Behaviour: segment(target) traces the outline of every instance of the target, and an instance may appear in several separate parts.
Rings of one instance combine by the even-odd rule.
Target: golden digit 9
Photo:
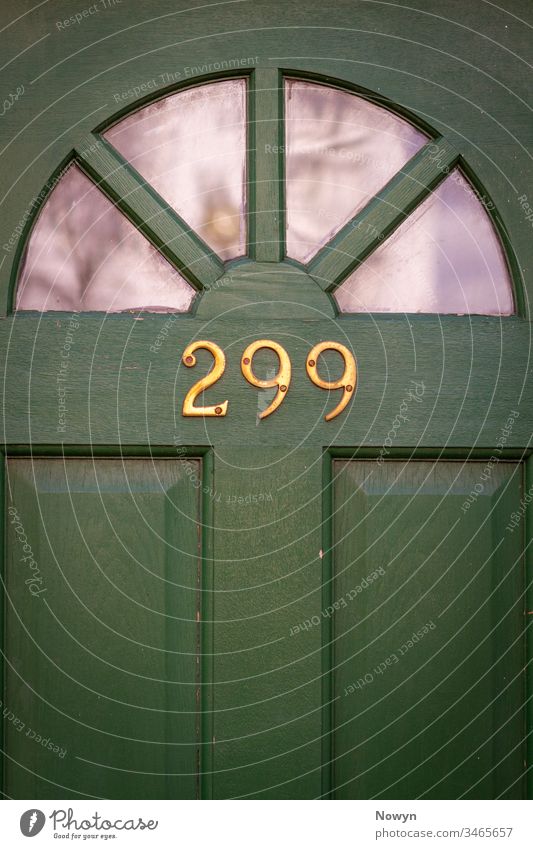
[[[259,414],[260,419],[265,418],[277,409],[283,401],[289,389],[291,378],[291,362],[287,351],[279,344],[271,340],[260,339],[250,344],[243,353],[241,361],[241,369],[244,376],[251,385],[261,388],[269,388],[277,386],[278,390],[276,395],[270,406]],[[278,356],[280,365],[277,375],[273,378],[265,380],[257,379],[252,370],[252,360],[255,353],[263,347],[275,351]]]
[[[357,377],[357,370],[354,356],[344,345],[334,342],[321,342],[314,346],[308,356],[306,363],[307,374],[312,382],[320,388],[330,390],[343,389],[343,395],[339,403],[332,411],[325,415],[325,420],[330,421],[341,413],[347,405],[355,390]],[[327,350],[333,350],[339,352],[343,358],[345,365],[343,375],[337,381],[323,381],[318,374],[317,367],[318,356]]]

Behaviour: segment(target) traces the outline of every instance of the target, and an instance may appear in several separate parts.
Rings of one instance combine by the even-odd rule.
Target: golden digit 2
[[[314,346],[308,355],[306,365],[307,373],[311,381],[320,388],[330,390],[343,389],[343,395],[339,403],[332,411],[325,415],[325,420],[330,421],[343,411],[353,396],[356,387],[357,373],[356,361],[353,355],[344,345],[334,342],[321,342]],[[345,367],[342,377],[335,381],[324,381],[318,376],[317,363],[319,355],[327,350],[334,350],[340,353],[344,360]]]
[[[287,351],[279,344],[271,340],[260,339],[250,344],[243,353],[241,363],[242,374],[251,385],[261,388],[269,388],[277,386],[278,390],[274,399],[267,409],[258,414],[260,419],[267,417],[278,408],[284,399],[289,389],[291,378],[291,363]],[[263,347],[275,351],[278,356],[280,365],[277,375],[273,378],[265,380],[257,379],[252,370],[252,360],[255,353]]]
[[[193,367],[196,363],[195,351],[202,349],[208,350],[214,356],[214,363],[210,372],[190,388],[184,399],[182,411],[183,416],[212,416],[221,417],[226,415],[228,406],[228,400],[216,405],[196,407],[194,403],[198,395],[203,391],[216,383],[224,372],[226,363],[224,351],[217,345],[210,341],[202,340],[191,343],[187,346],[182,356],[183,363],[188,367]]]

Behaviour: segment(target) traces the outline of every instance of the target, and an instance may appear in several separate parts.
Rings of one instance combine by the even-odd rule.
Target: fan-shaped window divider
[[[99,311],[104,308],[110,312],[143,309],[153,311],[187,311],[196,291],[115,207],[89,178],[73,163],[62,176],[53,190],[36,224],[23,261],[17,295],[17,310]]]
[[[393,233],[388,240],[378,247],[336,290],[335,297],[341,311],[450,313],[454,314],[483,313],[507,315],[513,313],[513,302],[506,264],[497,235],[487,214],[480,214],[480,203],[459,171],[455,170]]]
[[[355,95],[324,85],[288,79],[285,90],[286,190],[287,224],[287,255],[304,263],[309,261],[335,234],[338,230],[358,213],[377,193],[428,141],[428,137],[402,118]]]
[[[444,138],[434,138],[377,102],[332,85],[285,77],[276,69],[255,69],[248,77],[210,82],[172,93],[118,121],[101,135],[88,137],[75,151],[84,173],[74,165],[59,182],[42,209],[30,237],[19,275],[16,309],[188,310],[196,290],[208,288],[223,274],[225,262],[245,257],[259,262],[278,263],[286,260],[301,263],[322,289],[332,293],[341,312],[409,312],[509,314],[514,310],[511,280],[503,249],[485,203],[460,170],[459,153]]]
[[[143,108],[119,122],[103,135],[119,152],[224,261],[246,254],[245,200],[246,160],[246,83],[242,78],[201,85],[178,92]]]

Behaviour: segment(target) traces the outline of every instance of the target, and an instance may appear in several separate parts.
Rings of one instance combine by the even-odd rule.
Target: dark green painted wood
[[[210,800],[213,796],[213,752],[215,691],[213,683],[215,621],[214,623],[214,553],[213,549],[214,523],[213,518],[214,470],[213,451],[205,451],[202,455],[201,496],[201,523],[202,569],[203,573],[201,585],[200,614],[202,624],[200,630],[200,641],[199,674],[201,685],[200,701],[201,709],[199,733],[200,745],[200,798]],[[191,452],[191,456],[199,455],[200,451]]]
[[[0,452],[0,494],[3,514],[0,521],[0,549],[2,553],[0,565],[0,654],[1,659],[0,666],[0,697],[2,701],[2,712],[4,708],[5,694],[5,662],[4,658],[5,648],[6,624],[5,612],[6,608],[5,585],[5,562],[6,558],[5,517],[6,494],[5,479],[5,457],[3,452]],[[5,791],[5,742],[4,723],[2,722],[0,729],[0,794],[3,798],[7,798]]]
[[[322,798],[329,799],[333,798],[334,776],[333,745],[334,707],[333,673],[334,657],[333,622],[331,616],[324,616],[321,623],[322,635]],[[332,449],[324,452],[322,459],[322,611],[330,610],[333,599],[333,506],[334,484],[332,454]]]
[[[283,91],[281,74],[274,68],[256,68],[250,79],[249,112],[249,144],[250,148],[249,167],[249,235],[250,255],[260,262],[280,262],[284,255],[284,230],[283,151],[284,139],[282,119],[283,105]]]
[[[347,224],[316,256],[309,265],[309,271],[325,290],[331,291],[347,277],[349,273],[382,243],[384,239],[398,227],[409,213],[428,196],[438,183],[444,179],[457,161],[459,154],[453,146],[441,138],[425,146],[376,196],[361,212]]]
[[[212,251],[145,181],[123,157],[101,138],[90,136],[77,145],[76,152],[78,160],[93,179],[110,197],[121,210],[153,243],[172,262],[199,288],[213,283],[222,273],[222,263]]]
[[[280,447],[259,452],[243,445],[237,454],[233,449],[216,452],[215,466],[214,521],[216,653],[214,667],[216,713],[215,717],[214,790],[215,798],[315,798],[322,794],[321,757],[322,718],[321,713],[322,640],[320,626],[291,635],[293,627],[320,613],[322,592],[321,535],[321,488],[322,466],[320,453],[306,448],[290,452]]]
[[[532,737],[533,719],[533,637],[532,629],[533,619],[533,549],[531,543],[533,539],[533,516],[530,504],[525,501],[533,495],[533,461],[530,456],[525,464],[525,487],[524,500],[520,507],[525,514],[522,520],[525,575],[524,611],[525,625],[525,653],[527,666],[525,678],[524,699],[526,710],[525,741],[526,739],[527,799],[533,799],[533,741]]]
[[[9,399],[4,418],[4,439],[11,444],[136,445],[242,445],[257,447],[295,444],[374,447],[379,453],[406,398],[408,402],[407,420],[393,432],[393,448],[490,448],[497,444],[512,410],[520,412],[504,442],[504,448],[525,449],[531,442],[532,403],[529,364],[530,325],[519,319],[432,317],[374,318],[365,316],[339,321],[257,319],[254,305],[252,319],[246,321],[246,309],[239,310],[239,318],[197,320],[181,316],[169,325],[167,316],[83,316],[72,343],[66,387],[68,411],[64,431],[58,431],[57,379],[69,316],[18,316],[0,325],[0,350],[4,351]],[[258,338],[269,338],[284,344],[293,362],[292,382],[287,397],[275,414],[256,424],[257,391],[243,379],[239,362],[246,345]],[[324,415],[336,402],[337,392],[329,394],[312,385],[305,371],[305,358],[316,341],[337,340],[353,350],[359,365],[358,389],[346,412],[331,422],[324,422]],[[222,419],[182,418],[181,407],[185,391],[210,370],[212,359],[208,352],[198,352],[198,364],[191,370],[180,364],[182,351],[192,338],[211,338],[226,352],[227,366],[223,378],[206,393],[206,404],[229,399],[228,415]],[[265,376],[267,367],[278,367],[275,354],[257,354],[257,374]],[[419,404],[411,399],[413,380],[426,388]],[[340,358],[333,354],[325,360],[334,375],[340,373]],[[159,334],[167,332],[155,353],[151,350]]]
[[[24,728],[14,722],[6,723],[6,793],[13,798],[103,797],[144,798],[195,798],[198,792],[198,626],[200,563],[198,539],[199,503],[187,467],[200,474],[199,461],[160,460],[58,459],[9,459],[8,471],[13,517],[8,513],[7,616],[7,705]],[[33,585],[25,583],[33,575],[23,557],[34,557],[43,581]],[[56,753],[39,744],[35,734],[67,751]],[[24,535],[31,552],[24,550],[15,530]]]
[[[242,316],[247,319],[288,318],[316,321],[324,317],[333,318],[336,313],[333,301],[304,270],[289,263],[257,263],[244,261],[229,267],[221,278],[212,286],[207,288],[197,303],[194,316],[199,319],[238,319]]]
[[[506,528],[522,497],[522,470],[520,464],[495,464],[487,476],[484,463],[377,462],[335,462],[334,538],[335,555],[333,595],[340,608],[335,613],[334,677],[336,697],[334,715],[335,790],[337,798],[428,798],[457,799],[523,798],[525,792],[523,675],[523,549],[521,535]],[[463,506],[472,491],[476,493],[466,511]]]

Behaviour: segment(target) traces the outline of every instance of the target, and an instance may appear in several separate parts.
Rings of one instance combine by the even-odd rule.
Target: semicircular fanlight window
[[[508,270],[500,241],[487,211],[464,176],[456,168],[402,223],[342,284],[334,293],[341,312],[390,312],[510,315],[514,310],[512,289]]]
[[[289,257],[305,263],[334,236],[336,232],[370,201],[375,194],[429,141],[427,136],[408,122],[382,107],[376,105],[361,97],[330,86],[298,80],[287,80],[285,88],[287,251]]]
[[[422,198],[428,186],[437,185],[385,240],[356,247],[350,236],[369,212],[381,215],[385,234],[404,212],[389,199],[402,180],[416,180],[405,166],[428,143],[428,136],[398,115],[360,96],[329,85],[290,78],[285,81],[285,143],[286,245],[288,258],[310,264],[310,274],[325,274],[325,282],[339,283],[334,295],[341,312],[388,312],[509,315],[514,312],[512,283],[503,248],[486,206],[460,170],[445,171],[436,163],[414,200]],[[147,183],[147,192],[156,191],[204,241],[203,255],[214,252],[227,261],[246,254],[246,214],[247,178],[246,79],[238,78],[202,84],[165,97],[120,120],[104,136]],[[187,311],[193,301],[195,290],[75,163],[64,173],[42,208],[25,249],[17,292],[17,310],[120,310]],[[255,122],[276,120],[256,107]],[[266,146],[257,145],[252,156],[267,156]],[[457,162],[458,154],[451,148],[450,163]],[[279,224],[278,207],[269,210]],[[414,162],[425,161],[426,149]],[[336,258],[328,267],[328,255]]]
[[[16,305],[17,310],[105,311],[110,312],[143,309],[150,311],[187,311],[195,294],[193,288],[125,217],[88,177],[76,166],[72,164],[61,177],[41,210],[26,249],[19,278]]]
[[[118,151],[210,247],[226,261],[246,254],[245,199],[246,136],[246,82],[242,78],[200,85],[168,96],[137,111],[119,122],[105,133],[105,137]]]

